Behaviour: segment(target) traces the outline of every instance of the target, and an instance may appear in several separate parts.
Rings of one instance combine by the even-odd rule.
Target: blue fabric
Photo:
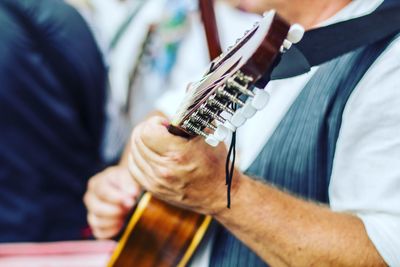
[[[328,188],[330,179],[335,148],[341,125],[343,110],[352,92],[371,65],[384,50],[391,41],[392,37],[381,42],[358,50],[322,65],[317,72],[301,92],[273,134],[256,159],[247,171],[248,175],[258,178],[303,198],[328,204]],[[225,229],[220,227],[215,240],[210,267],[258,266],[268,266],[259,257]],[[253,209],[257,212],[256,207],[248,207]]]
[[[83,19],[73,8],[58,0],[1,0],[0,5],[0,175],[0,242],[25,241],[49,241],[81,238],[81,231],[86,225],[86,214],[82,199],[88,178],[103,167],[99,149],[103,129],[106,73],[101,55],[91,34]]]

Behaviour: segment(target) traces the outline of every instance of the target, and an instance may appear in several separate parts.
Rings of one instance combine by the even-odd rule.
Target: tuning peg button
[[[231,122],[227,120],[223,125],[225,127],[230,131],[232,132],[236,132],[237,128],[236,126],[235,128],[234,124],[233,126]]]
[[[287,40],[293,44],[300,42],[304,35],[305,29],[299,24],[293,24],[290,28],[287,36]]]
[[[241,126],[245,123],[247,119],[246,118],[242,113],[241,109],[238,109],[231,118],[230,121],[234,127],[235,126],[237,128]]]
[[[290,41],[286,40],[284,40],[281,50],[281,52],[285,52],[291,48],[292,47],[292,43]]]
[[[211,135],[209,135],[205,138],[205,142],[211,146],[213,147],[217,147],[220,141],[216,139],[213,135],[209,134]]]
[[[257,110],[252,105],[252,99],[249,99],[242,108],[241,111],[241,112],[246,119],[250,119],[251,118],[256,114]]]
[[[218,125],[218,126],[214,133],[214,136],[217,140],[222,142],[223,141],[227,138],[230,132],[230,130],[226,127],[223,125]]]
[[[262,89],[255,88],[254,90],[255,92],[255,97],[252,99],[251,104],[256,110],[262,110],[268,104],[270,96],[268,92]]]

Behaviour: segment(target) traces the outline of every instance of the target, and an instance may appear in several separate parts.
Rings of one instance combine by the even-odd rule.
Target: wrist
[[[232,178],[231,190],[230,194],[231,202],[230,208],[227,207],[227,190],[224,191],[224,195],[223,199],[222,204],[219,209],[215,209],[217,210],[212,214],[210,214],[218,220],[218,218],[221,218],[232,213],[234,211],[233,210],[237,209],[241,202],[240,199],[240,193],[242,185],[242,184],[246,182],[247,177],[242,173],[239,170],[235,169],[234,174]]]

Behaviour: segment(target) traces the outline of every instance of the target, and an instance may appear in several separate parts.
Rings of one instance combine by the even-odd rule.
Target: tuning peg
[[[212,134],[208,134],[206,133],[201,129],[197,126],[190,122],[190,120],[186,120],[183,124],[183,127],[187,130],[204,138],[206,143],[213,147],[214,147],[218,146],[219,142]]]
[[[290,41],[286,40],[284,40],[284,41],[281,48],[281,52],[285,52],[291,48],[292,47],[292,43]]]
[[[300,42],[304,35],[305,31],[305,29],[299,24],[293,24],[290,28],[286,39],[290,42],[290,43],[295,44],[299,42]]]
[[[215,120],[221,123],[221,124],[225,123],[226,120],[222,117],[215,111],[211,110],[206,104],[203,104],[199,110],[199,111],[201,114],[209,116]]]
[[[261,110],[268,104],[269,100],[270,97],[268,92],[262,89],[254,88],[255,96],[251,101],[251,105],[257,110]]]
[[[208,135],[205,139],[205,142],[211,146],[213,147],[217,147],[220,141],[216,139],[217,138],[212,135]]]
[[[234,113],[234,110],[230,108],[227,104],[222,103],[220,100],[216,99],[216,96],[214,95],[207,100],[208,104],[226,112],[231,115],[235,114]]]
[[[217,128],[214,133],[214,137],[219,141],[224,141],[228,136],[230,132],[230,130],[226,127],[223,125],[218,125]]]
[[[192,115],[191,114],[190,120],[196,123],[198,123],[205,127],[206,127],[215,131],[218,128],[211,122],[210,122],[206,119],[200,115],[199,116],[199,112],[197,112]]]
[[[257,109],[252,106],[252,99],[249,99],[245,104],[241,110],[242,113],[245,118],[248,119],[252,118],[256,113],[257,111]]]
[[[225,127],[231,132],[236,132],[237,128],[233,125],[232,124],[231,122],[227,120],[223,125]]]
[[[232,94],[226,91],[225,91],[223,87],[221,87],[217,90],[217,94],[220,98],[224,98],[227,99],[227,100],[239,105],[242,106],[244,105],[244,102],[240,99],[238,98],[238,94]]]
[[[230,121],[234,127],[238,128],[243,125],[246,121],[247,120],[245,116],[242,113],[240,108],[239,110],[237,110],[231,118]]]
[[[231,89],[235,90],[240,93],[244,94],[248,96],[254,96],[253,92],[246,87],[248,86],[245,86],[237,82],[234,78],[230,78],[226,83],[227,87]],[[242,81],[246,83],[250,82],[249,81],[244,79],[246,78],[242,78]],[[244,75],[242,76],[244,77]]]
[[[250,76],[244,74],[240,71],[238,71],[235,76],[238,80],[246,84],[247,84],[254,81],[254,79]],[[233,80],[235,79],[234,77]]]

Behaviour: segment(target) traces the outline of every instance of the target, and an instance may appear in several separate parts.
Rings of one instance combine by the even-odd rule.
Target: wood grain
[[[187,263],[181,260],[188,261],[203,236],[208,225],[209,219],[205,216],[171,206],[153,197],[148,196],[145,205],[139,205],[135,213],[139,214],[139,218],[134,214],[129,225],[116,250],[109,264],[109,267],[128,267],[132,266],[149,267],[160,267],[183,266]]]

